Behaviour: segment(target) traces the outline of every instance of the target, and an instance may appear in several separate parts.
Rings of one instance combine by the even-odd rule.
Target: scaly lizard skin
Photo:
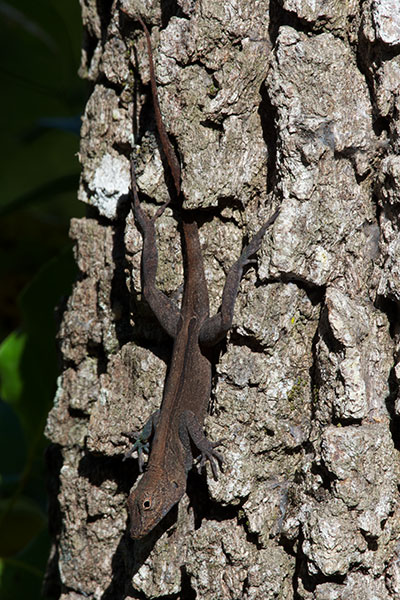
[[[148,534],[181,498],[186,490],[187,473],[192,467],[194,458],[201,454],[200,467],[209,459],[214,477],[217,478],[217,467],[222,465],[222,458],[215,448],[222,442],[210,442],[202,431],[211,389],[211,363],[209,357],[209,348],[220,341],[232,325],[234,306],[244,268],[252,262],[251,258],[258,250],[265,232],[277,217],[278,211],[267,221],[244,249],[240,257],[229,270],[224,288],[220,312],[213,316],[209,317],[209,301],[197,225],[193,211],[182,211],[184,275],[184,290],[181,311],[156,287],[157,253],[155,234],[155,220],[161,215],[168,203],[161,207],[153,218],[149,218],[142,209],[139,201],[134,168],[132,163],[131,172],[134,216],[143,238],[141,265],[143,295],[163,328],[174,340],[172,358],[164,389],[161,410],[151,417],[127,456],[138,449],[140,470],[143,463],[142,452],[148,450],[149,440],[153,433],[153,438],[147,468],[137,486],[129,495],[128,504],[131,537],[136,540]],[[176,202],[182,203],[180,166],[163,124],[158,101],[149,32],[143,21],[139,18],[146,37],[150,67],[150,74],[155,117],[160,138],[171,172],[176,192]],[[199,451],[193,456],[193,448]]]

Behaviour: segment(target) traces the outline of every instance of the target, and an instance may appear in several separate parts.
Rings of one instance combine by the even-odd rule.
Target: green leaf
[[[12,503],[10,508],[10,500],[0,500],[0,515],[5,512],[6,518],[1,519],[0,530],[0,556],[4,558],[17,554],[21,550],[46,526],[47,521],[46,516],[40,508],[30,498],[21,496]]]
[[[68,192],[75,191],[78,187],[79,179],[79,175],[74,173],[61,176],[47,181],[43,184],[18,197],[11,200],[0,207],[0,216],[5,216],[21,209],[25,209],[31,206],[40,204],[54,198],[54,196]]]
[[[7,19],[19,26],[29,34],[41,41],[53,52],[56,48],[56,44],[53,38],[32,19],[27,18],[26,14],[20,11],[7,2],[0,2],[0,13]]]
[[[0,483],[2,496],[10,496],[16,488],[20,480],[20,475],[23,470],[26,459],[26,444],[22,428],[18,418],[12,406],[0,400]]]
[[[34,441],[43,430],[45,420],[54,396],[58,371],[57,349],[55,340],[57,328],[54,314],[56,305],[71,291],[71,287],[76,271],[76,267],[70,245],[61,254],[48,262],[25,289],[20,297],[20,305],[23,318],[23,328],[26,334],[26,340],[19,361],[20,379],[23,383],[19,402],[16,407],[17,413],[30,440]]]
[[[0,559],[0,594],[1,600],[12,600],[23,599],[36,600],[43,599],[42,589],[43,575],[49,548],[49,538],[46,530],[44,529],[28,544],[27,548],[22,551],[17,555],[8,558]],[[59,597],[59,593],[53,597]]]
[[[83,215],[84,208],[76,199],[78,164],[78,137],[71,132],[71,125],[79,125],[76,115],[82,114],[87,85],[78,78],[82,28],[79,3],[56,0],[0,0],[0,68],[2,75],[2,93],[0,97],[0,128],[2,132],[2,144],[0,208],[2,212],[0,228],[0,343],[0,390],[5,395],[0,405],[0,497],[7,500],[15,533],[22,522],[26,546],[0,563],[0,600],[40,599],[42,579],[49,550],[49,538],[42,526],[44,514],[37,507],[45,505],[43,474],[43,452],[46,442],[42,434],[45,419],[54,394],[57,371],[54,308],[62,295],[68,293],[73,276],[73,262],[70,250],[40,272],[33,282],[32,277],[48,259],[57,255],[66,243],[70,216]],[[12,540],[8,544],[1,528],[0,541],[10,553]],[[19,312],[16,298],[25,287]],[[25,542],[18,534],[14,548]],[[21,503],[21,496],[27,499],[28,505]],[[6,515],[3,527],[9,522]]]
[[[3,400],[11,404],[18,404],[21,395],[23,384],[21,377],[21,365],[22,355],[26,345],[27,335],[20,332],[13,332],[4,340],[0,346],[0,394]]]

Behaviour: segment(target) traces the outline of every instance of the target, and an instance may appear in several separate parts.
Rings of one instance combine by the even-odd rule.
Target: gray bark
[[[400,245],[398,213],[400,173],[400,4],[395,0],[175,0],[121,0],[122,14],[115,3],[81,0],[86,37],[81,72],[95,84],[83,118],[81,151],[82,175],[79,198],[90,206],[90,217],[73,221],[71,228],[80,272],[59,331],[64,368],[46,430],[58,457],[58,496],[51,499],[60,514],[49,578],[58,563],[63,600],[112,598],[368,600],[400,597],[399,424],[399,355]],[[188,493],[160,529],[140,543],[127,536],[126,498],[138,474],[136,461],[121,462],[129,442],[122,432],[140,428],[160,403],[170,346],[140,297],[140,238],[129,209],[129,157],[134,144],[139,188],[149,201],[147,210],[166,199],[167,191],[151,110],[144,36],[134,17],[140,13],[151,29],[161,109],[181,159],[183,188],[188,207],[197,208],[212,309],[218,310],[226,270],[239,255],[242,244],[280,204],[281,211],[259,254],[258,268],[249,271],[242,282],[232,331],[217,360],[212,399],[213,413],[206,420],[207,435],[214,440],[222,438],[226,469],[218,481],[194,474],[189,476]],[[179,234],[170,209],[157,223],[159,246],[159,287],[178,298],[182,277]]]

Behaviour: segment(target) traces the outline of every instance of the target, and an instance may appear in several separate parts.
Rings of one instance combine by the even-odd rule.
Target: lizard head
[[[130,517],[130,534],[133,539],[138,539],[143,537],[153,529],[169,511],[181,498],[185,491],[186,477],[183,483],[173,476],[169,476],[164,472],[156,475],[150,471],[146,471],[142,477],[138,485],[130,494],[128,500],[128,509]]]

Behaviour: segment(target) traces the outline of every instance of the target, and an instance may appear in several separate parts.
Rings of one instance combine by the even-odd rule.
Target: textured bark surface
[[[230,0],[120,1],[81,0],[86,37],[80,72],[94,82],[82,126],[80,199],[90,205],[89,218],[74,221],[71,226],[80,273],[59,329],[63,368],[55,403],[48,420],[47,435],[53,443],[53,473],[58,493],[51,498],[55,544],[48,579],[60,578],[63,600],[112,598],[368,600],[400,597],[399,418],[399,346],[400,258],[399,216],[400,153],[400,4],[395,0]],[[260,252],[257,270],[250,269],[241,285],[232,331],[216,360],[211,413],[205,425],[211,440],[222,438],[226,469],[218,481],[192,473],[188,482],[188,494],[146,540],[134,542],[127,535],[126,498],[139,473],[136,460],[121,461],[129,443],[122,433],[140,427],[159,405],[171,346],[142,300],[140,292],[140,237],[129,211],[129,157],[134,146],[139,187],[151,211],[168,197],[151,108],[144,36],[134,17],[140,13],[151,29],[161,109],[182,163],[182,183],[188,207],[197,208],[212,309],[218,309],[226,270],[238,256],[243,242],[279,204],[282,209]],[[179,301],[182,276],[179,233],[171,210],[157,222],[160,261],[158,279],[161,288]]]

